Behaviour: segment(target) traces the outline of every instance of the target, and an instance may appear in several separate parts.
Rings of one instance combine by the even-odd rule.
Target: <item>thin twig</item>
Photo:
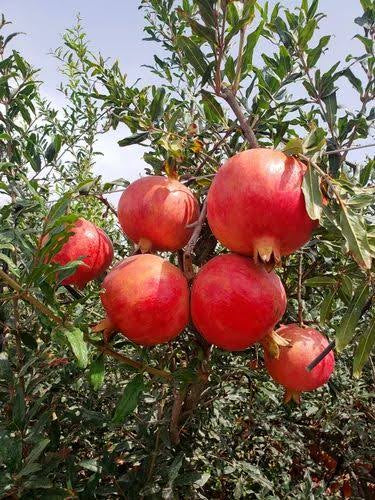
[[[207,197],[202,206],[200,215],[191,237],[189,241],[184,250],[183,260],[184,270],[186,276],[188,280],[192,279],[194,275],[192,268],[192,255],[196,244],[201,232],[203,224],[206,218],[207,212]]]
[[[374,144],[362,145],[354,146],[350,147],[346,147],[334,150],[326,151],[323,153],[321,154],[326,155],[330,155],[342,152],[346,152],[354,150],[363,149],[373,147],[375,147],[375,142]]]
[[[197,176],[205,165],[211,158],[211,157],[219,148],[226,140],[231,133],[237,128],[237,125],[231,127],[226,131],[224,135],[220,140],[216,142],[211,150],[197,168],[195,172],[194,171],[196,177]]]
[[[298,276],[298,286],[297,290],[298,304],[298,322],[301,327],[303,326],[303,310],[302,291],[302,287],[303,265],[303,253],[301,252],[299,257]]]
[[[248,143],[250,148],[257,148],[258,144],[257,140],[253,131],[245,117],[236,97],[231,89],[227,87],[221,89],[220,96],[225,99],[231,108],[237,118],[239,122],[244,135]]]
[[[170,423],[170,434],[171,440],[174,445],[178,445],[180,441],[179,420],[180,422],[181,411],[184,399],[184,392],[180,389],[174,388],[173,392],[174,394],[174,400],[172,408]]]

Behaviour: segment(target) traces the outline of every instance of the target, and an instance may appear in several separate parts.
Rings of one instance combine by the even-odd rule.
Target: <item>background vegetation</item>
[[[330,44],[330,36],[317,32],[322,18],[317,0],[302,0],[297,11],[252,0],[142,0],[146,39],[163,46],[165,58],[155,57],[150,70],[163,79],[160,87],[140,87],[140,83],[128,82],[117,62],[113,64],[91,51],[80,21],[66,33],[54,56],[60,61],[66,106],[58,111],[41,97],[38,75],[21,54],[12,49],[12,38],[17,35],[2,15],[0,43],[0,319],[0,493],[3,498],[335,498],[340,496],[373,499],[375,486],[372,456],[374,446],[373,363],[369,354],[375,341],[372,260],[375,250],[374,209],[374,159],[368,158],[356,164],[348,160],[348,150],[372,141],[373,129],[375,4],[372,0],[359,1],[358,34],[350,45],[355,52],[323,73],[319,60]],[[191,326],[172,344],[144,350],[117,335],[108,346],[90,332],[90,326],[100,320],[99,283],[92,283],[82,292],[58,286],[55,270],[71,274],[78,262],[62,268],[46,262],[46,254],[57,250],[68,236],[70,226],[80,215],[101,226],[113,239],[117,261],[134,251],[119,229],[115,211],[105,195],[126,188],[127,178],[106,182],[92,175],[98,135],[125,124],[131,132],[118,145],[144,144],[145,173],[178,172],[202,203],[215,172],[223,160],[254,144],[284,149],[290,154],[299,154],[309,166],[303,189],[309,213],[322,221],[312,240],[296,254],[285,259],[278,271],[285,285],[289,301],[284,323],[303,320],[326,334],[337,345],[337,369],[330,385],[303,397],[301,407],[283,406],[281,391],[262,370],[262,351],[255,347],[237,355],[207,348]],[[205,222],[191,254],[193,270],[224,249],[219,246]],[[358,92],[358,106],[350,111],[340,104],[340,90],[346,79]],[[267,40],[267,53],[262,54],[263,65],[254,64],[253,57],[260,39]],[[190,253],[164,256],[179,266],[188,265]],[[49,244],[41,249],[41,235],[50,234]],[[328,203],[321,205],[321,192]]]

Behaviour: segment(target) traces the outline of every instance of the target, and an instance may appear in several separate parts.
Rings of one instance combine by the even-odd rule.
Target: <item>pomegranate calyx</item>
[[[152,243],[149,239],[145,238],[140,238],[138,245],[139,249],[140,249],[142,254],[149,253],[151,252],[152,247]]]
[[[254,248],[253,257],[255,262],[263,264],[266,270],[269,272],[273,270],[273,268],[279,265],[281,261],[280,252],[272,240],[271,240],[267,239],[256,242]]]
[[[292,401],[296,404],[299,405],[301,402],[301,394],[300,392],[288,389],[285,389],[284,398],[284,403],[286,404]]]
[[[115,328],[113,324],[110,319],[106,317],[97,324],[96,325],[92,327],[92,331],[95,333],[103,332],[103,338],[106,343],[108,343],[113,337],[115,333]]]
[[[290,342],[282,337],[275,332],[277,331],[272,331],[263,338],[262,343],[269,356],[274,359],[279,359],[280,353],[280,347],[291,347]]]

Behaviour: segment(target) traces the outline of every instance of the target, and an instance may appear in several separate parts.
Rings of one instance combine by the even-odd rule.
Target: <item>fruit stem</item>
[[[191,237],[184,250],[183,262],[184,273],[189,282],[194,276],[192,264],[192,254],[194,250],[196,244],[201,232],[203,224],[206,218],[207,212],[207,197],[202,206],[200,215],[195,226]]]

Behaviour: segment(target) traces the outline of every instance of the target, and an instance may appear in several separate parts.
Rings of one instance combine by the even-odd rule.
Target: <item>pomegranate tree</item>
[[[282,338],[289,341],[290,346],[279,346],[279,354],[277,358],[271,356],[267,349],[265,349],[265,365],[268,372],[275,381],[284,386],[286,390],[285,401],[293,400],[299,402],[301,392],[311,391],[325,384],[330,377],[334,369],[335,363],[334,355],[332,351],[316,366],[309,373],[306,368],[328,345],[328,341],[321,333],[316,330],[311,328],[301,327],[296,324],[282,325],[276,332]]]
[[[264,267],[245,257],[233,254],[216,256],[201,268],[193,284],[191,302],[192,319],[198,330],[207,341],[229,351],[243,350],[261,339],[272,330],[276,323],[280,320],[286,309],[286,295],[282,284],[279,278],[274,272],[268,273]]]
[[[70,232],[73,233],[59,251],[59,252],[52,257],[51,261],[62,265],[65,265],[75,260],[82,259],[82,263],[77,268],[73,274],[63,280],[61,284],[68,285],[74,285],[82,289],[88,282],[101,276],[111,263],[114,255],[111,241],[104,231],[88,220],[81,218],[76,221]]]
[[[111,270],[102,283],[103,290],[101,297],[102,303],[107,314],[107,319],[96,327],[96,331],[105,329],[106,334],[111,330],[118,330],[135,343],[147,346],[168,342],[178,335],[187,325],[189,317],[189,293],[187,281],[181,271],[172,264],[158,256],[149,254],[129,256]]]
[[[188,242],[193,230],[189,225],[196,221],[199,215],[199,205],[191,190],[175,179],[161,176],[147,176],[134,182],[125,190],[120,199],[118,207],[118,217],[122,228],[126,235],[138,245],[143,252],[158,250],[175,251],[182,248]]]
[[[208,194],[208,221],[212,231],[218,240],[232,251],[246,255],[251,255],[256,261],[259,259],[264,262],[278,262],[281,256],[292,253],[309,240],[313,229],[317,223],[310,219],[305,207],[305,201],[301,187],[306,168],[304,164],[292,157],[286,156],[283,152],[270,149],[259,148],[244,151],[232,157],[220,168],[213,181]]]

